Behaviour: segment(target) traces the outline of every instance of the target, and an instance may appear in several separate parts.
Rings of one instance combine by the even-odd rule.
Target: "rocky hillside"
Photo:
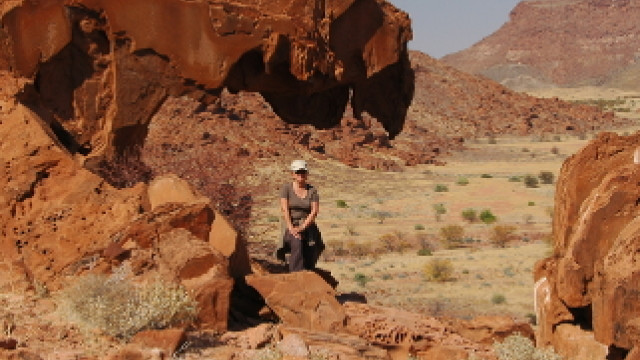
[[[636,0],[527,0],[519,3],[510,14],[510,19],[499,30],[465,50],[443,57],[442,61],[464,71],[485,76],[514,89],[530,89],[548,86],[577,86],[588,85],[617,87],[634,90],[640,89],[638,63],[640,59],[640,26],[636,20],[640,17],[640,1]]]

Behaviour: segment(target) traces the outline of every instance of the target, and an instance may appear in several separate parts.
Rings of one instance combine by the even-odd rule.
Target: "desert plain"
[[[335,161],[308,158],[311,170],[309,182],[318,187],[321,198],[320,214],[317,221],[328,247],[318,266],[329,271],[339,282],[337,289],[342,296],[363,299],[372,304],[387,306],[443,317],[457,317],[465,319],[483,315],[506,315],[535,324],[533,267],[537,261],[550,255],[553,250],[551,238],[555,183],[565,159],[578,151],[598,134],[594,132],[583,134],[548,134],[544,136],[508,136],[489,138],[466,139],[464,151],[446,154],[443,158],[445,165],[423,165],[404,167],[402,171],[390,172],[351,168]],[[640,93],[620,90],[586,87],[544,89],[530,92],[535,97],[556,97],[569,101],[588,103],[616,112],[618,116],[640,121]],[[280,235],[278,199],[275,193],[259,198],[254,209],[251,242],[275,243]],[[430,262],[449,260],[451,275],[443,281],[430,280],[425,269]],[[444,244],[441,228],[457,225],[463,228],[462,242],[451,247]],[[486,225],[481,219],[471,222],[463,218],[462,211],[473,208],[478,214],[487,209],[496,217],[496,221]],[[512,231],[505,246],[498,246],[491,240],[496,226],[511,227]],[[527,187],[523,179],[528,175],[538,179],[541,172],[552,172],[554,183],[545,185],[541,180],[536,187]],[[288,174],[284,163],[264,166],[269,175],[287,182]],[[385,237],[408,244],[402,251],[390,250],[385,244]],[[622,134],[636,133],[640,125],[606,130]],[[438,216],[435,209],[440,206],[445,211]],[[431,251],[418,253],[425,246]]]

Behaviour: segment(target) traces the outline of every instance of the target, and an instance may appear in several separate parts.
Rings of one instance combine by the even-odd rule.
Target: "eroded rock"
[[[605,132],[564,163],[557,185],[554,220],[554,255],[540,262],[536,268],[536,278],[539,282],[545,299],[540,307],[543,316],[539,340],[546,344],[553,343],[559,335],[554,327],[563,322],[570,322],[583,328],[592,330],[596,340],[609,347],[629,350],[640,341],[640,334],[636,329],[635,323],[640,314],[637,291],[640,268],[635,256],[640,250],[638,214],[640,216],[639,201],[640,168],[633,161],[640,135],[622,136]]]

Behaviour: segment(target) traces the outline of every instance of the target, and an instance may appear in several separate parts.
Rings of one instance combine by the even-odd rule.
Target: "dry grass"
[[[187,323],[192,320],[196,312],[197,303],[180,287],[159,281],[140,285],[134,285],[128,280],[114,276],[108,277],[104,275],[89,275],[77,279],[75,283],[60,292],[58,296],[59,309],[62,316],[71,322],[77,324],[80,329],[87,331],[98,330],[112,336],[126,339],[138,332],[147,329],[160,329],[174,325]]]
[[[509,336],[501,343],[495,343],[493,347],[498,360],[562,360],[563,358],[552,350],[548,349],[536,348],[533,343],[529,338],[517,334]]]

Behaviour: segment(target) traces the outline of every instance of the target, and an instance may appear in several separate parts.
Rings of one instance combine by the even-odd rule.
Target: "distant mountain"
[[[640,90],[640,0],[530,0],[519,3],[510,14],[510,20],[497,31],[469,48],[442,58],[444,62],[466,72],[485,76],[513,89],[522,90],[554,86],[572,87],[585,85],[615,87],[631,90]]]

